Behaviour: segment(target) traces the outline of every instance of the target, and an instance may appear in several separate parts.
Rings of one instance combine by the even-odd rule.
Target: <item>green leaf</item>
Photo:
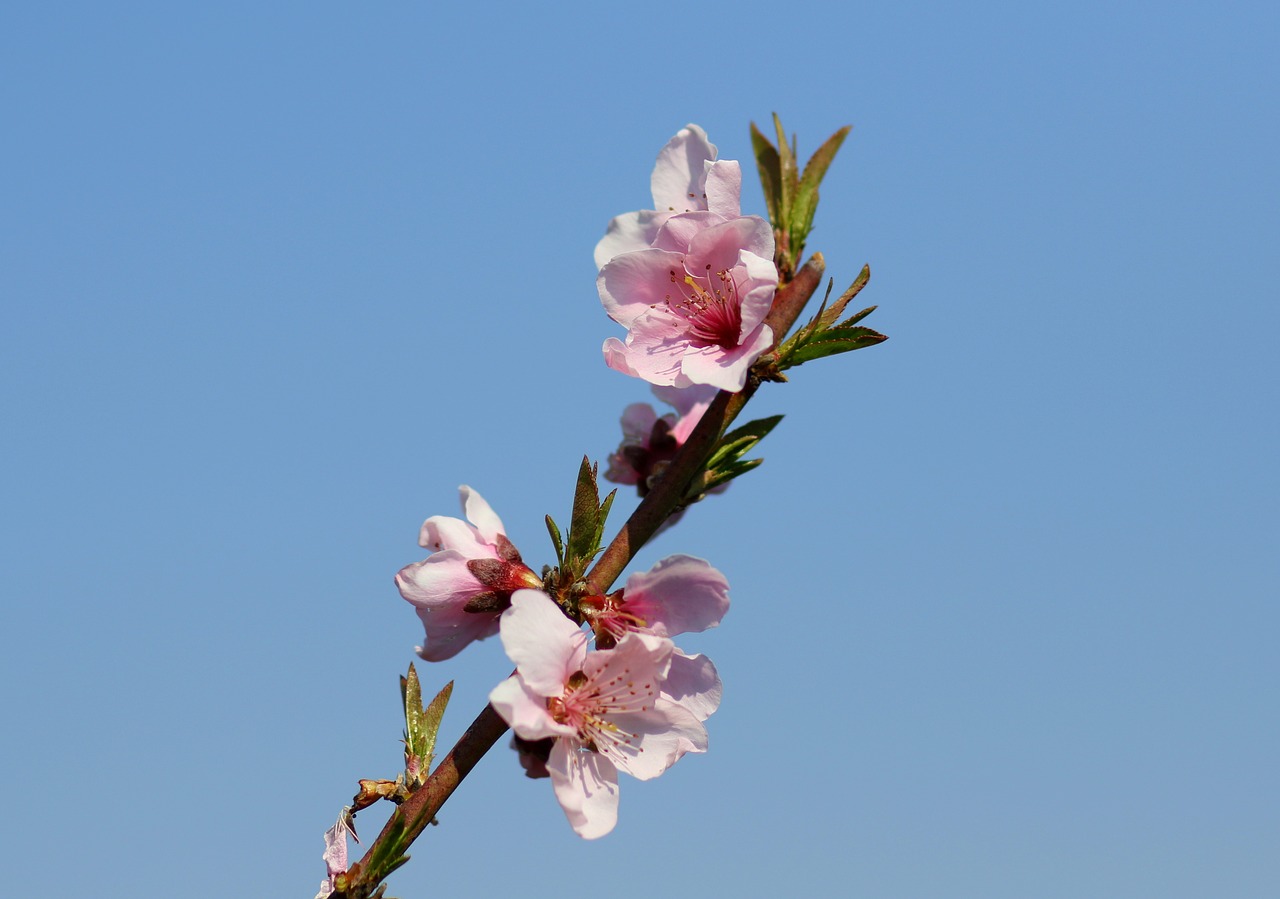
[[[779,212],[780,223],[784,230],[788,229],[793,217],[792,211],[794,199],[798,188],[799,176],[793,148],[788,142],[779,116],[774,112],[773,117],[777,138],[777,149],[780,161],[780,189]]]
[[[739,459],[769,433],[783,419],[783,415],[776,415],[750,422],[730,432],[721,438],[705,466],[706,470],[711,471]]]
[[[812,360],[828,356],[852,351],[875,345],[887,339],[885,335],[864,327],[845,327],[841,326],[824,331],[810,342],[798,347],[791,358],[791,365],[799,365]]]
[[[564,560],[564,546],[562,536],[559,528],[550,515],[545,515],[545,523],[556,553],[558,563],[563,566]]]
[[[851,285],[826,312],[821,318],[821,327],[825,329],[834,325],[849,304],[868,283],[870,275],[869,265],[865,265],[860,273]],[[877,307],[872,306],[852,318],[841,325],[849,325],[854,323],[867,315]]]
[[[442,717],[449,700],[453,686],[452,680],[438,693],[429,706],[424,708],[421,697],[421,688],[415,667],[411,662],[407,675],[400,678],[406,725],[405,734],[405,748],[406,770],[412,773],[408,779],[413,787],[425,782],[433,760],[434,748]]]
[[[832,161],[852,127],[845,126],[832,135],[820,146],[807,163],[797,188],[794,203],[788,223],[791,231],[793,251],[799,256],[806,238],[811,229],[819,198],[819,187]]]
[[[761,459],[750,460],[733,462],[727,466],[708,473],[702,485],[703,492],[713,489],[759,466],[765,460]]]
[[[602,546],[604,532],[608,515],[617,492],[617,487],[607,495],[599,509],[599,514],[598,518],[599,522],[594,541],[593,553]]]
[[[781,161],[777,150],[764,134],[752,122],[750,127],[752,143],[770,222],[776,230],[785,226],[781,216]]]
[[[587,560],[594,554],[601,529],[600,506],[597,483],[597,469],[585,455],[580,467],[576,485],[567,545],[567,559]]]

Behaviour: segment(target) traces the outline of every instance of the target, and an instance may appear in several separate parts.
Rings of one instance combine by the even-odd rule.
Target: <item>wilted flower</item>
[[[358,842],[352,820],[351,807],[344,807],[335,824],[324,833],[325,849],[323,856],[327,870],[327,878],[322,883],[315,899],[326,899],[336,887],[335,878],[349,870],[347,838],[348,834]]]
[[[502,522],[478,493],[465,485],[458,488],[464,512],[469,522],[439,515],[426,519],[421,529],[419,544],[434,551],[426,560],[408,565],[395,576],[401,596],[415,606],[426,630],[425,644],[416,649],[421,657],[432,662],[453,657],[469,643],[498,633],[500,613],[507,608],[514,590],[541,586],[541,580],[522,560],[519,553],[506,536]]]
[[[511,606],[502,616],[501,634],[504,647],[517,667],[517,673],[490,692],[490,703],[519,736],[526,740],[555,739],[546,763],[556,796],[575,831],[586,839],[605,835],[616,825],[619,769],[643,780],[659,776],[686,751],[706,751],[706,731],[697,716],[661,694],[660,688],[670,666],[672,646],[669,638],[630,632],[611,649],[587,652],[588,636],[562,613],[544,592],[522,589],[513,596]]]
[[[651,478],[660,474],[689,436],[717,393],[716,389],[707,385],[698,385],[687,388],[652,387],[654,394],[677,410],[659,417],[653,407],[645,402],[628,405],[621,418],[623,442],[609,458],[604,478],[614,483],[637,486],[640,497],[646,495],[652,485]]]

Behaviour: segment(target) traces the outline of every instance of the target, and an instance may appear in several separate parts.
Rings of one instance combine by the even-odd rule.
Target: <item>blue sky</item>
[[[457,484],[481,490],[530,561],[550,559],[542,515],[566,517],[577,460],[613,449],[620,410],[647,390],[602,366],[599,343],[618,332],[597,304],[591,251],[610,216],[646,206],[654,154],[687,121],[703,124],[725,157],[749,160],[748,124],[778,111],[806,154],[843,123],[855,126],[827,180],[810,249],[823,251],[839,289],[870,262],[871,325],[892,337],[884,346],[805,367],[752,405],[788,418],[760,447],[766,463],[643,551],[641,567],[677,551],[705,557],[728,575],[734,604],[722,627],[687,643],[715,658],[727,686],[706,756],[688,758],[654,783],[624,782],[618,831],[595,844],[574,837],[545,783],[524,780],[506,749],[486,757],[391,883],[393,895],[552,895],[582,891],[903,897],[1256,896],[1280,893],[1279,660],[1280,502],[1276,276],[1279,15],[1272,4],[688,4],[676,10],[577,4],[516,9],[416,4],[67,4],[8,9],[0,18],[4,239],[0,243],[0,522],[5,550],[3,779],[11,810],[6,881],[12,894],[85,895],[127,880],[134,895],[312,895],[323,873],[321,834],[362,777],[393,777],[400,760],[397,681],[422,634],[390,579],[411,560],[423,517],[457,512]],[[419,666],[425,689],[457,681],[441,740],[452,743],[510,667],[492,640],[449,663]],[[763,213],[758,188],[748,180],[743,207]]]

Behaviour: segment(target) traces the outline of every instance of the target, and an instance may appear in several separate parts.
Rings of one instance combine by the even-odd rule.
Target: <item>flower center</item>
[[[609,753],[631,748],[641,735],[623,730],[609,719],[615,714],[650,710],[657,691],[654,681],[638,682],[631,678],[629,669],[625,668],[597,683],[580,670],[570,676],[560,697],[549,697],[546,701],[548,711],[555,722],[576,728],[578,739],[585,750]]]
[[[673,269],[668,273],[676,294],[666,294],[665,301],[671,311],[689,323],[689,336],[694,343],[701,347],[716,345],[729,349],[738,346],[741,332],[740,300],[736,283],[728,269],[713,273],[708,263],[705,275],[695,277],[687,272],[679,274]]]

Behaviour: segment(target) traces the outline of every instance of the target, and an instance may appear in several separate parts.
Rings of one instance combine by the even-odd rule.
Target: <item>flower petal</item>
[[[745,250],[765,259],[773,259],[774,245],[772,228],[767,221],[757,216],[743,216],[705,227],[690,238],[687,265],[690,272],[695,274],[704,270],[708,264],[713,272],[728,271],[738,263],[740,251]],[[664,231],[670,230],[678,217],[674,217],[664,225]]]
[[[667,636],[704,631],[718,625],[729,608],[728,582],[724,575],[704,560],[686,555],[673,555],[660,561],[647,572],[631,574],[625,585],[623,609],[642,618],[653,632]]]
[[[559,607],[543,592],[527,589],[513,592],[511,607],[502,613],[500,634],[504,648],[517,667],[523,682],[535,693],[544,697],[558,697],[563,694],[566,681],[571,674],[581,669],[586,652],[587,635],[563,614]]]
[[[601,270],[597,278],[598,293],[608,315],[615,321],[629,328],[635,319],[655,305],[664,304],[671,289],[671,271],[682,272],[680,253],[651,248],[614,257]]]
[[[687,751],[704,752],[707,746],[706,728],[689,710],[674,702],[659,697],[654,709],[645,712],[617,714],[611,718],[611,723],[637,737],[631,752],[609,754],[617,768],[640,780],[652,779],[663,773]]]
[[[685,353],[681,362],[681,373],[691,384],[706,384],[733,392],[740,392],[745,385],[750,366],[773,345],[773,332],[768,326],[760,325],[743,344],[730,350],[715,346],[691,349]]]
[[[594,260],[598,269],[602,268],[613,258],[624,253],[645,249],[651,246],[654,238],[662,224],[671,214],[654,210],[641,210],[620,215],[610,221],[605,235],[598,243],[594,252]]]
[[[532,692],[518,675],[513,675],[492,690],[488,698],[495,710],[521,738],[535,740],[549,737],[574,736],[574,731],[571,727],[555,722],[548,712],[545,697]]]
[[[662,686],[662,694],[692,713],[698,720],[703,721],[716,711],[720,703],[723,689],[717,670],[709,658],[704,655],[689,656],[676,649],[672,656],[668,675]]]
[[[496,544],[498,536],[505,534],[505,529],[500,519],[478,492],[466,485],[462,485],[458,488],[465,516],[471,522],[482,537],[490,544]]]
[[[660,212],[678,212],[707,208],[704,193],[705,163],[716,159],[717,151],[702,128],[692,123],[679,131],[660,151],[651,178],[651,188],[656,210]]]
[[[705,185],[706,207],[709,211],[728,218],[741,216],[740,198],[742,174],[739,162],[735,160],[720,160],[706,164]]]
[[[556,797],[575,832],[584,839],[594,839],[609,833],[616,825],[619,794],[618,789],[617,769],[609,759],[596,752],[579,751],[575,742],[567,739],[558,739],[553,747],[547,764]]]

